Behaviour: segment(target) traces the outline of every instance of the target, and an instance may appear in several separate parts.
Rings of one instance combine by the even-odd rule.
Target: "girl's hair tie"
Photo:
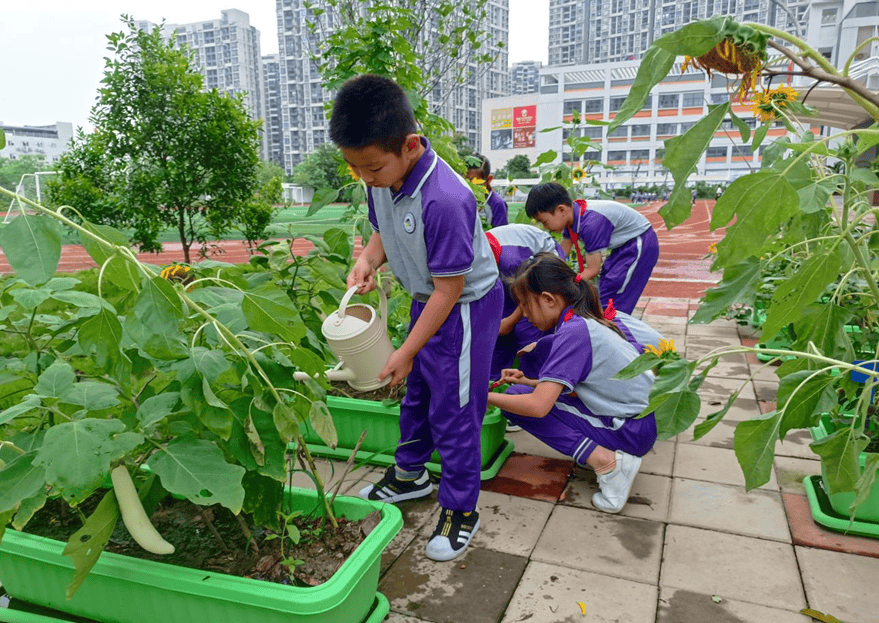
[[[575,283],[579,283],[580,282],[582,278],[581,274],[576,274],[576,275],[573,280]]]

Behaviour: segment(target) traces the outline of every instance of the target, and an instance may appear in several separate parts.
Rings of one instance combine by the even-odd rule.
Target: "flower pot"
[[[330,580],[316,587],[293,587],[213,572],[191,569],[104,552],[72,599],[65,601],[65,589],[73,577],[73,563],[62,553],[65,543],[8,529],[0,545],[0,581],[7,592],[16,599],[107,623],[191,623],[196,620],[217,623],[324,623],[380,621],[384,616],[374,619],[381,553],[402,526],[402,515],[395,506],[340,496],[334,505],[338,514],[357,521],[376,509],[382,513],[381,521]],[[316,491],[293,488],[286,493],[292,506],[307,511],[320,508]],[[4,620],[4,612],[0,609],[0,620]]]
[[[338,444],[335,449],[329,448],[306,422],[303,435],[312,454],[328,458],[347,460],[356,445],[363,431],[368,431],[355,458],[371,464],[385,466],[394,464],[394,454],[400,438],[399,420],[400,414],[399,405],[385,406],[381,402],[349,398],[328,396],[327,405],[333,417],[338,436]],[[493,478],[514,448],[513,442],[505,438],[506,420],[497,409],[491,409],[484,418],[481,434],[481,476],[483,480]],[[426,464],[427,469],[436,473],[441,472],[440,457],[435,451],[430,462]]]
[[[855,497],[855,492],[843,492],[832,494],[828,494],[829,489],[826,478],[825,469],[822,462],[821,492],[812,491],[814,495],[823,494],[826,498],[834,514],[843,520],[844,525],[841,529],[846,529],[849,523],[850,514],[848,508]],[[854,515],[854,519],[859,522],[864,522],[875,524],[876,532],[875,536],[879,536],[879,479],[877,479],[868,498],[859,506]],[[833,424],[829,416],[825,415],[821,419],[816,427],[810,428],[810,434],[815,441],[825,438],[833,432]],[[862,452],[859,457],[860,465],[863,469],[868,453]],[[815,515],[815,507],[813,507],[813,516],[818,523],[823,523]],[[828,515],[823,510],[822,515]]]

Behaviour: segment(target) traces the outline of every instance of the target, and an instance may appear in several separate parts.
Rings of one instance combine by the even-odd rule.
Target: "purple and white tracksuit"
[[[572,227],[566,230],[563,235],[570,240],[572,231],[587,254],[609,248],[610,252],[604,263],[599,276],[599,293],[602,306],[606,307],[609,299],[613,299],[616,309],[631,314],[651,275],[659,255],[658,239],[648,220],[634,209],[617,202],[600,200],[577,200],[574,205]]]
[[[649,345],[658,348],[662,335],[645,322],[626,313],[617,310],[612,320],[623,333],[630,342],[642,353],[645,351],[644,346]]]
[[[496,227],[503,226],[508,224],[508,207],[505,201],[494,191],[489,191],[485,204],[480,211],[480,216],[492,227]]]
[[[650,371],[627,380],[618,380],[613,377],[639,355],[633,346],[610,329],[595,320],[576,316],[569,307],[561,316],[553,334],[542,338],[531,352],[520,358],[520,368],[528,377],[561,384],[565,389],[549,412],[544,418],[526,417],[503,411],[507,418],[558,451],[573,458],[579,464],[584,464],[597,445],[641,457],[651,449],[657,438],[656,422],[653,414],[640,418],[635,417],[648,405],[648,396],[655,377]],[[531,386],[514,385],[507,389],[506,394],[526,394],[535,391]],[[573,391],[577,396],[568,396]]]
[[[482,422],[486,411],[490,361],[500,325],[503,295],[494,258],[477,215],[475,197],[464,180],[430,148],[428,140],[421,137],[426,149],[398,192],[385,188],[368,188],[369,219],[374,230],[379,232],[392,273],[412,296],[410,329],[415,324],[434,290],[433,277],[465,276],[464,290],[445,322],[414,358],[400,412],[401,439],[395,455],[397,467],[406,473],[420,472],[435,448],[441,456],[443,474],[437,499],[443,508],[468,512],[475,509],[480,490]]]
[[[546,232],[534,226],[525,224],[509,224],[489,230],[486,234],[494,237],[500,245],[500,256],[496,258],[501,277],[511,277],[528,258],[536,253],[545,252],[556,253],[561,259],[565,257],[562,247]],[[498,337],[492,358],[490,377],[493,381],[499,379],[504,368],[509,368],[513,363],[519,350],[523,347],[538,340],[546,334],[523,317],[517,323],[512,332]],[[504,291],[503,318],[507,317],[515,311],[517,307],[506,285]]]

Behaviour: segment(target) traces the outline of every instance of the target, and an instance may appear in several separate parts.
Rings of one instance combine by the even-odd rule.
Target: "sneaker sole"
[[[635,469],[635,473],[630,480],[629,487],[623,500],[622,505],[618,508],[611,506],[609,501],[605,507],[595,501],[597,500],[606,500],[605,496],[599,491],[593,494],[591,500],[593,505],[599,510],[607,513],[616,514],[622,511],[626,504],[631,493],[631,489],[638,472],[639,472],[642,461],[642,457],[634,457],[638,459]]]
[[[415,491],[391,495],[384,497],[379,497],[373,498],[368,496],[375,490],[375,485],[369,485],[363,488],[358,494],[361,498],[372,501],[377,501],[392,504],[403,501],[422,498],[430,495],[433,490],[433,484],[429,483],[428,488]]]
[[[458,557],[464,553],[473,537],[479,529],[481,518],[478,518],[469,537],[463,547],[455,551],[450,549],[451,553],[449,554],[441,553],[443,554],[431,554],[429,548],[430,542],[428,542],[428,547],[426,550],[427,557],[435,561],[444,562],[452,560]],[[449,539],[446,537],[442,537],[444,538]]]

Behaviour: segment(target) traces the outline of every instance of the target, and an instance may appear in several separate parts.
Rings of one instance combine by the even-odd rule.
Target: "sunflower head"
[[[720,35],[724,38],[711,49],[703,55],[696,57],[685,56],[682,73],[691,65],[702,69],[710,76],[712,71],[741,78],[738,93],[743,102],[750,93],[755,91],[760,73],[768,56],[766,51],[768,36],[750,27],[738,24],[730,19],[725,19]]]
[[[676,354],[676,350],[674,340],[667,340],[663,338],[659,341],[659,346],[658,348],[651,345],[644,345],[645,351],[649,352],[659,357],[662,357],[664,353],[669,353]]]
[[[187,284],[193,281],[192,269],[188,266],[175,264],[165,267],[160,273],[160,277],[172,282]]]
[[[353,168],[349,165],[348,166],[348,170],[349,176],[353,179],[358,182],[360,181],[360,177],[354,172]]]
[[[796,100],[799,94],[796,90],[788,86],[782,86],[775,89],[768,90],[755,94],[752,110],[755,116],[759,117],[761,122],[765,123],[779,118],[783,109]]]
[[[716,243],[713,242],[708,245],[708,249],[709,253],[714,254],[718,253],[717,252]]]
[[[572,178],[574,182],[579,182],[583,179],[585,175],[585,171],[578,165],[573,168],[572,173]]]

